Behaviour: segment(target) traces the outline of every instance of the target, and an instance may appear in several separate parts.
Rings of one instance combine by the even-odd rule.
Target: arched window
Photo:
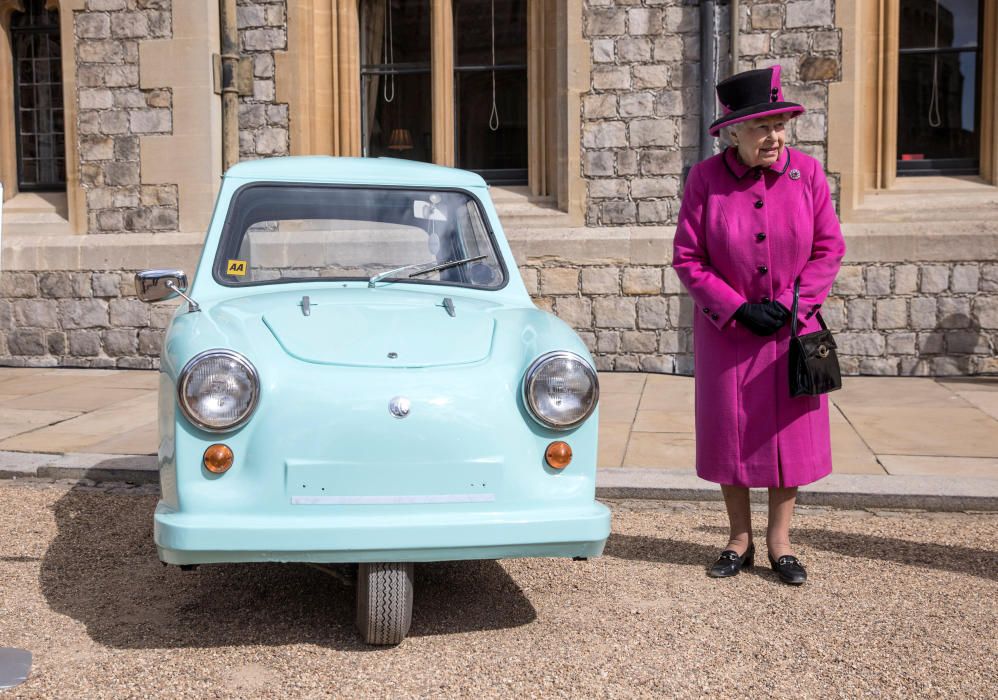
[[[10,32],[13,66],[18,189],[22,191],[60,191],[66,188],[65,136],[61,66],[61,53],[58,10],[45,10],[46,0],[26,0],[23,11],[11,15]]]

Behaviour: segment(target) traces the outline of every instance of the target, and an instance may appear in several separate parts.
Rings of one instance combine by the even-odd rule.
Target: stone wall
[[[870,263],[844,265],[822,310],[827,324],[835,332],[843,371],[851,375],[937,375],[998,374],[998,263],[933,262],[921,264]],[[163,332],[176,303],[147,305],[134,298],[133,271],[111,272],[50,271],[46,272],[4,272],[0,277],[0,365],[156,368]],[[691,304],[670,266],[605,264],[577,265],[545,255],[545,262],[532,262],[520,267],[526,284],[538,307],[552,311],[579,331],[602,370],[693,374]]]
[[[700,86],[699,6],[678,0],[586,0],[584,33],[590,42],[593,67],[590,92],[583,97],[583,173],[589,184],[586,223],[591,226],[674,223],[678,213],[683,169],[699,160]],[[840,79],[840,31],[834,27],[833,0],[793,0],[786,2],[742,1],[738,71],[781,64],[785,99],[803,104],[808,112],[790,123],[787,142],[825,162],[828,83]],[[718,2],[719,77],[730,75],[727,6]],[[837,193],[837,176],[829,177],[834,197]]]
[[[140,158],[140,137],[172,133],[172,91],[167,87],[140,87],[139,42],[143,40],[169,38],[172,34],[171,0],[87,0],[84,10],[75,15],[81,173],[88,212],[88,230],[93,233],[176,231],[178,227],[178,186],[174,184],[143,185]]]
[[[274,51],[287,50],[286,0],[238,0],[237,19],[242,55],[251,57],[253,62],[253,95],[241,97],[239,118],[240,134],[240,158],[244,160],[289,154],[289,105],[276,102],[275,68]]]

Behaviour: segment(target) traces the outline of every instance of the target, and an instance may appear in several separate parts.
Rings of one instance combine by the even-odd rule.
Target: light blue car
[[[161,360],[159,412],[161,498],[155,511],[155,540],[161,561],[186,567],[204,563],[247,562],[357,563],[358,627],[368,644],[398,644],[410,628],[413,562],[535,556],[586,558],[600,555],[610,531],[609,509],[595,501],[598,382],[590,355],[576,332],[551,314],[538,310],[528,296],[483,180],[469,172],[403,160],[375,158],[288,157],[241,163],[226,173],[192,286],[180,270],[152,270],[136,274],[137,295],[145,301],[184,297],[166,333]]]

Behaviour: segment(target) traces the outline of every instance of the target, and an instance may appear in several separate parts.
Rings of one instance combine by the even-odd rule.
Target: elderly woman
[[[703,479],[720,483],[730,524],[730,540],[708,573],[716,577],[732,576],[754,564],[749,488],[769,489],[769,512],[766,543],[770,565],[784,583],[800,585],[807,576],[790,543],[790,527],[798,487],[828,476],[832,468],[827,396],[790,397],[788,351],[795,281],[799,278],[798,335],[820,329],[816,314],[831,287],[846,250],[821,162],[786,145],[786,122],[804,112],[803,106],[783,100],[779,66],[735,74],[716,86],[725,113],[710,126],[712,136],[723,128],[732,146],[693,167],[686,181],[674,244],[673,266],[693,301],[696,457],[697,474]]]

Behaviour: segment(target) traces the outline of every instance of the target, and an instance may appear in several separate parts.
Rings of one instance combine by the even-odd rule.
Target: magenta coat
[[[673,266],[693,301],[696,456],[697,473],[701,478],[718,483],[751,487],[788,487],[808,484],[829,474],[832,467],[827,395],[790,398],[788,384],[789,322],[773,336],[757,336],[732,317],[745,301],[760,302],[774,298],[791,309],[795,277],[800,276],[799,335],[820,329],[815,313],[832,287],[846,249],[821,163],[800,151],[785,146],[775,164],[767,168],[749,168],[739,163],[732,148],[693,166],[687,178],[675,237]]]

